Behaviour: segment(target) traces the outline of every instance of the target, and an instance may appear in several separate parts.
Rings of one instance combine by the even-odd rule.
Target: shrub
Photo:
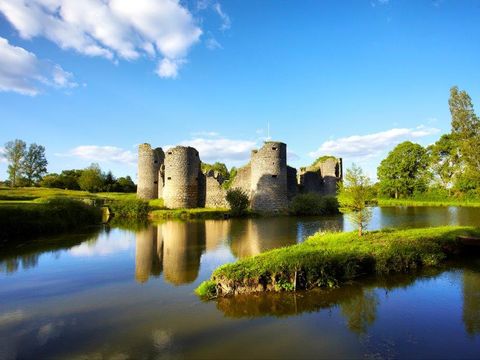
[[[116,218],[133,219],[147,219],[149,211],[149,206],[148,202],[138,199],[132,199],[128,200],[119,200],[111,202],[109,205],[113,213]]]
[[[238,188],[233,189],[229,189],[227,192],[226,199],[230,206],[231,212],[232,215],[237,216],[245,214],[246,211],[249,205],[249,198],[246,192]]]
[[[335,197],[331,196],[327,196],[323,197],[318,194],[312,193],[308,193],[306,194],[300,194],[295,197],[292,201],[290,205],[290,212],[291,214],[303,216],[308,215],[325,215],[334,214],[338,213],[338,203]]]

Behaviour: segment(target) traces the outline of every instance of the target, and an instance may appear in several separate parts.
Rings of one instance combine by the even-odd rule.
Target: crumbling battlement
[[[342,180],[342,159],[328,157],[321,159],[312,167],[301,169],[297,176],[297,169],[287,165],[287,145],[281,142],[267,141],[260,149],[252,151],[250,162],[245,166],[238,169],[230,188],[239,188],[245,191],[249,196],[252,210],[263,212],[276,212],[286,210],[291,199],[299,192],[313,192],[325,195],[335,195],[338,181]],[[191,147],[179,146],[169,149],[165,154],[161,148],[152,149],[149,144],[141,144],[139,148],[137,197],[148,200],[162,197],[167,208],[228,207],[226,200],[226,191],[222,185],[225,180],[221,175],[211,170],[206,173],[202,173],[200,156],[197,150]]]

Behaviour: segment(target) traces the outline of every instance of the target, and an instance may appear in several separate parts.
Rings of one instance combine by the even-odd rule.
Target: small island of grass
[[[229,264],[224,265],[215,270],[210,279],[203,283],[196,289],[196,293],[203,298],[267,291],[285,291],[306,290],[317,287],[333,287],[368,274],[385,274],[397,272],[408,272],[422,267],[437,266],[462,250],[461,236],[480,236],[480,229],[471,227],[445,226],[446,227],[400,230],[385,230],[369,232],[359,237],[356,232],[340,233],[319,233],[309,238],[303,243],[270,251]]]

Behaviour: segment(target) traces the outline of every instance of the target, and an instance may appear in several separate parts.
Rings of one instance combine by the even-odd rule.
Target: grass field
[[[266,252],[259,255],[221,266],[213,272],[211,279],[201,284],[197,289],[197,294],[208,297],[262,291],[289,291],[319,287],[333,287],[366,274],[387,274],[393,272],[404,272],[427,266],[436,266],[461,249],[462,246],[457,238],[460,235],[480,236],[480,230],[470,227],[458,227],[448,226],[434,228],[399,230],[386,230],[369,232],[360,238],[355,232],[341,233],[320,233],[311,237],[303,243]]]

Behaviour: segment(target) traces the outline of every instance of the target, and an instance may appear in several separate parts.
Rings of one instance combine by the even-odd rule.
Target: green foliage
[[[314,287],[327,287],[345,282],[371,273],[386,274],[393,272],[404,272],[411,271],[423,266],[436,266],[454,254],[461,246],[457,239],[459,235],[480,236],[480,230],[471,227],[448,226],[433,228],[398,230],[386,230],[370,232],[364,235],[363,241],[356,241],[357,237],[356,232],[316,234],[303,243],[265,252],[255,256],[239,260],[235,263],[223,265],[214,271],[210,280],[216,284],[228,287],[243,287],[256,292],[260,283],[274,290],[286,290],[285,283],[288,279],[291,284],[296,275],[296,289],[308,289]]]
[[[84,226],[100,223],[101,219],[101,212],[98,208],[88,205],[81,201],[64,198],[53,198],[37,203],[22,203],[2,204],[0,207],[0,240],[7,240],[59,233]]]
[[[307,193],[305,194],[299,194],[293,198],[289,208],[289,212],[294,215],[303,216],[326,215],[334,214],[338,213],[338,208],[339,206],[336,198],[332,196],[321,196],[317,194],[313,193]]]
[[[346,214],[350,219],[358,228],[359,236],[362,236],[363,229],[368,225],[372,215],[371,210],[368,206],[373,199],[373,193],[370,179],[364,174],[361,168],[353,164],[351,169],[347,169],[344,182],[339,184],[338,193],[338,201],[340,205],[340,211]]]
[[[4,157],[6,158],[8,165],[7,171],[8,173],[11,187],[18,186],[18,181],[22,174],[22,162],[25,156],[26,150],[26,144],[23,140],[17,139],[16,140],[7,142],[4,149]]]
[[[214,281],[208,280],[203,282],[195,289],[195,292],[199,297],[209,299],[207,298],[212,298],[216,296],[216,292],[217,292],[216,288],[216,284]]]
[[[240,216],[246,213],[249,206],[249,198],[247,194],[243,190],[239,188],[229,189],[226,195],[226,199],[229,204],[231,211],[232,216]]]
[[[415,192],[421,192],[426,190],[428,181],[428,169],[429,161],[427,151],[421,145],[413,143],[409,141],[405,141],[395,147],[381,163],[377,170],[377,176],[379,180],[379,186],[382,193],[388,196],[398,198],[401,196],[405,197],[410,196]]]
[[[222,185],[224,189],[230,189],[238,173],[238,169],[235,167],[230,168],[229,177]]]
[[[201,162],[201,169],[203,173],[207,173],[210,171],[214,171],[218,173],[224,180],[228,179],[230,175],[228,170],[225,164],[224,163],[216,162],[213,164],[209,164]]]
[[[472,102],[470,97],[466,91],[459,91],[458,87],[454,86],[450,91],[449,106],[452,119],[451,123],[452,127],[452,134],[460,149],[461,155],[466,167],[470,168],[471,173],[478,173],[480,170],[480,120],[475,114]]]
[[[98,164],[91,164],[89,167],[83,170],[81,175],[78,180],[78,182],[80,189],[91,192],[100,192],[103,188],[104,182],[104,178],[100,168]]]
[[[113,213],[115,218],[136,219],[147,219],[150,208],[148,202],[138,199],[129,199],[127,200],[116,200],[109,203],[109,206]]]
[[[47,165],[48,163],[45,156],[45,148],[42,146],[34,143],[29,145],[28,151],[26,152],[24,157],[21,162],[22,174],[25,179],[26,186],[32,186],[39,183],[42,178],[42,176],[46,174],[47,170]]]
[[[459,171],[460,163],[460,155],[459,150],[454,138],[451,134],[444,134],[436,143],[428,147],[428,151],[430,154],[430,166],[434,176],[434,180],[438,180],[439,184],[450,191],[453,185],[455,177]]]
[[[154,210],[150,212],[150,216],[152,220],[177,219],[187,220],[196,219],[224,219],[228,217],[230,213],[228,209],[202,208],[197,208],[193,209],[164,209]]]
[[[336,157],[329,155],[325,155],[318,157],[310,166],[301,168],[301,170],[309,170],[314,171],[319,169],[321,164],[327,160],[332,159],[336,160]]]

